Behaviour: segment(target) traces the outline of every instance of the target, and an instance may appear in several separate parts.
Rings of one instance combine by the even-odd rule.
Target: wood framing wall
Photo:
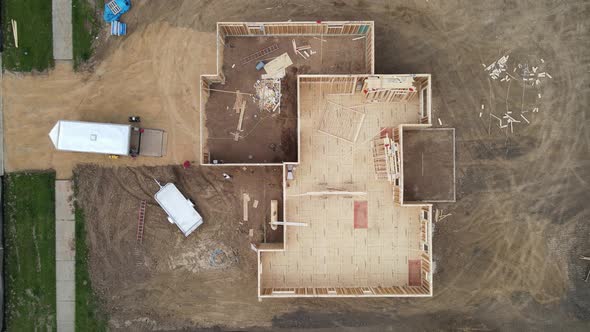
[[[422,295],[426,296],[430,296],[430,288],[423,285],[421,286],[404,286],[382,287],[359,287],[337,288],[323,288],[319,287],[309,288],[262,288],[261,291],[260,297],[319,297],[376,297],[413,296],[418,296]]]
[[[427,288],[431,293],[431,282],[430,282],[432,275],[431,271],[432,259],[432,254],[431,256],[432,248],[432,205],[422,206],[420,213],[427,212],[427,217],[425,220],[422,215],[420,218],[421,226],[421,243],[426,244],[428,248],[421,255],[421,278],[422,286]]]
[[[373,34],[373,21],[331,21],[321,22],[218,22],[219,35],[223,38],[231,36],[255,36],[266,35],[268,36],[285,35],[364,35],[369,36]]]
[[[224,45],[226,37],[271,36],[309,36],[338,35],[365,36],[365,63],[368,75],[374,73],[374,21],[317,21],[315,22],[220,22],[217,24],[218,36]]]
[[[367,34],[366,43],[366,52],[365,56],[366,68],[370,70],[370,74],[374,74],[375,73],[374,62],[374,26],[372,23]]]
[[[422,111],[423,106],[426,110],[426,116],[421,116],[420,121],[421,124],[431,124],[431,93],[430,88],[431,84],[430,79],[430,75],[426,76],[418,76],[414,79],[418,86],[418,90],[419,98],[421,98],[421,102],[420,106]],[[423,91],[426,91],[424,99],[423,95]]]
[[[330,94],[350,94],[354,93],[356,86],[357,80],[362,79],[361,77],[351,76],[300,76],[300,84],[321,84],[321,88],[323,92]]]

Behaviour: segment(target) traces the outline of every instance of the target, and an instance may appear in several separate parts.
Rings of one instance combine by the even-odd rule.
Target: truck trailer
[[[145,156],[160,157],[165,155],[166,149],[166,134],[163,130],[155,129],[149,129],[136,127],[129,124],[119,124],[73,121],[59,120],[49,133],[49,137],[57,150],[62,151],[95,153],[124,156]]]
[[[154,195],[156,201],[168,215],[168,221],[173,224],[176,224],[186,238],[204,222],[200,214],[196,211],[192,202],[183,195],[173,183],[169,183],[162,186],[157,180],[156,183],[160,186],[160,190]]]

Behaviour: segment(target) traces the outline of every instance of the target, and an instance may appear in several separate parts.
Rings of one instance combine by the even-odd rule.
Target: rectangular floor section
[[[421,270],[421,261],[419,260],[409,260],[408,262],[409,274],[409,286],[421,286],[421,278],[420,274]]]
[[[368,228],[368,218],[367,201],[354,201],[354,227],[355,229],[360,228]]]

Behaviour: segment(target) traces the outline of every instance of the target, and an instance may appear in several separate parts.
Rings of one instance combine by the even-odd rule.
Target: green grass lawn
[[[100,27],[100,19],[95,15],[99,9],[97,3],[105,3],[101,1],[91,0],[72,0],[72,23],[74,68],[77,69],[79,65],[88,60],[91,56],[93,51],[92,46],[93,42],[99,31]]]
[[[75,213],[76,259],[75,279],[76,294],[75,325],[77,331],[107,331],[107,319],[100,309],[97,299],[91,287],[88,269],[88,250],[85,239],[86,239],[85,222],[83,211],[78,207],[76,207]]]
[[[42,71],[53,66],[52,14],[52,1],[48,0],[2,0],[3,14],[2,26],[4,38],[4,51],[2,55],[4,68],[16,71],[31,71],[33,70]],[[15,19],[17,23],[18,41],[19,47],[15,48],[11,19]]]
[[[5,326],[7,331],[56,331],[56,292],[55,245],[55,173],[10,173],[5,176],[4,188],[5,198],[4,204],[5,264]]]

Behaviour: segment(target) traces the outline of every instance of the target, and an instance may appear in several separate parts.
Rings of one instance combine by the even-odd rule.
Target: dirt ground
[[[376,32],[376,73],[433,73],[433,118],[447,126],[457,128],[457,203],[436,206],[451,215],[435,226],[433,247],[435,266],[433,299],[308,299],[256,301],[254,267],[239,275],[215,269],[200,273],[184,273],[184,279],[173,279],[173,283],[191,283],[182,293],[160,284],[142,283],[100,294],[111,315],[111,326],[122,330],[154,328],[188,328],[218,326],[228,329],[245,328],[310,328],[330,330],[587,330],[590,319],[590,284],[582,281],[590,266],[577,256],[590,254],[588,208],[590,174],[588,121],[590,49],[588,45],[590,5],[587,1],[553,2],[521,1],[472,1],[465,3],[430,1],[258,1],[239,4],[229,1],[137,1],[125,19],[129,26],[129,36],[117,40],[109,39],[99,50],[93,73],[61,76],[60,72],[34,76],[5,76],[3,84],[7,169],[56,167],[61,174],[80,160],[94,161],[86,156],[63,158],[48,150],[47,132],[55,120],[83,109],[87,120],[96,112],[115,119],[125,119],[131,109],[150,110],[170,123],[168,130],[178,132],[174,145],[179,152],[162,163],[177,162],[190,156],[196,159],[198,118],[198,75],[214,71],[214,33],[216,21],[264,21],[333,19],[375,19]],[[484,67],[508,53],[512,64],[542,64],[552,76],[537,87],[524,89],[518,81],[503,82],[491,79]],[[487,113],[520,110],[536,104],[540,111],[530,114],[530,125],[519,124],[513,132],[498,128]],[[179,234],[166,230],[163,222],[161,234],[150,234],[172,245]],[[132,210],[111,208],[121,223],[134,218]],[[225,251],[237,247],[212,237],[208,243]],[[135,181],[133,177],[121,177],[119,193]],[[108,259],[94,267],[94,275],[109,267]],[[227,209],[221,208],[212,218],[228,218]],[[133,295],[152,292],[156,302]],[[212,195],[211,200],[223,202],[224,193]],[[111,245],[100,250],[118,251],[114,240]],[[151,310],[135,312],[137,304]],[[97,197],[111,195],[106,190]],[[126,236],[113,232],[113,238]],[[480,119],[481,104],[486,106]],[[190,127],[186,119],[195,118]]]
[[[452,201],[455,197],[455,188],[454,183],[455,179],[454,132],[450,129],[432,129],[428,130],[403,130],[403,161],[404,201],[424,201],[428,202],[437,201]]]
[[[247,102],[242,127],[244,131],[239,141],[235,142],[231,133],[236,131],[239,117],[232,109],[236,99],[234,94],[212,91],[205,107],[207,136],[206,143],[211,159],[222,160],[226,163],[297,162],[297,104],[296,75],[320,73],[331,74],[348,74],[369,73],[370,69],[365,68],[365,39],[353,41],[351,37],[323,37],[325,42],[309,37],[290,37],[231,37],[227,39],[222,61],[226,80],[225,84],[212,84],[212,89],[250,93],[255,94],[254,84],[265,71],[256,69],[256,63],[260,60],[269,61],[287,51],[293,63],[288,69],[286,77],[282,81],[282,94],[280,112],[272,113],[260,110],[250,96],[243,96]],[[265,57],[242,65],[242,58],[274,44],[278,45],[279,49]],[[308,59],[293,54],[292,39],[299,45],[310,45],[316,53]]]
[[[142,167],[107,168],[95,166],[81,166],[75,170],[77,198],[86,216],[92,282],[94,289],[104,302],[106,311],[111,313],[113,327],[124,327],[130,317],[146,317],[165,326],[175,327],[194,324],[215,324],[215,317],[202,317],[202,312],[193,300],[216,297],[219,308],[238,311],[233,301],[236,294],[248,301],[256,302],[256,253],[250,249],[250,243],[283,241],[281,228],[273,232],[270,227],[270,200],[277,200],[282,207],[282,167],[220,168]],[[186,239],[177,227],[167,221],[166,216],[153,197],[158,187],[153,179],[166,183],[175,183],[181,192],[193,201],[205,223]],[[147,200],[143,244],[137,244],[136,235],[140,200]],[[251,199],[247,222],[243,221],[242,194],[247,193]],[[231,180],[222,179],[223,171],[231,175]],[[234,319],[249,321],[236,312]],[[253,208],[254,199],[259,201],[257,208]],[[210,303],[203,301],[201,305],[209,307]],[[252,228],[253,236],[248,235]]]
[[[70,65],[56,62],[56,68],[48,73],[31,76],[6,72],[2,83],[4,98],[5,167],[7,171],[55,168],[59,179],[70,178],[75,165],[82,162],[90,162],[107,166],[181,164],[184,160],[198,161],[199,148],[198,83],[200,73],[215,70],[215,35],[173,26],[164,21],[150,25],[132,28],[133,32],[123,40],[111,37],[104,47],[110,49],[108,60],[102,61],[97,60],[93,72],[73,73]],[[135,160],[130,158],[108,159],[106,155],[98,155],[56,151],[47,134],[59,119],[120,123],[126,123],[129,115],[141,115],[142,127],[164,129],[168,134],[167,156],[163,158],[140,157]]]

